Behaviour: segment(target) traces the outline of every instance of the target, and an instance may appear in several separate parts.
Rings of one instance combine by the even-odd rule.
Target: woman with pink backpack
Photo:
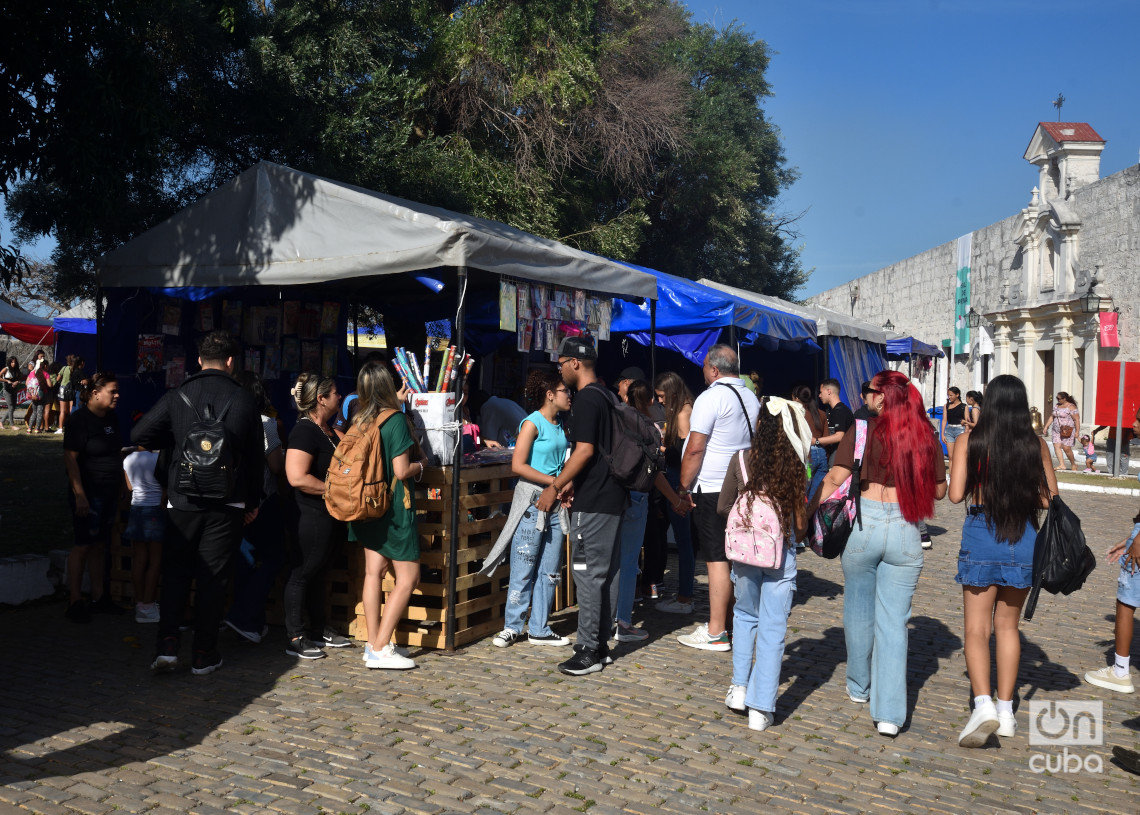
[[[775,397],[763,399],[751,446],[732,458],[718,499],[718,513],[728,517],[725,545],[735,589],[733,653],[733,678],[725,699],[726,706],[740,713],[747,712],[749,728],[762,732],[773,723],[788,620],[796,584],[797,567],[794,543],[806,533],[808,520],[805,506],[806,470],[812,435],[800,404]]]

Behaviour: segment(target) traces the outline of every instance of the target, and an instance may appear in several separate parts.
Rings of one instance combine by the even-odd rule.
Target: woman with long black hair
[[[963,747],[981,747],[993,732],[1005,737],[1015,736],[1016,724],[1012,706],[1020,655],[1018,626],[1021,610],[1032,583],[1032,562],[1040,511],[1058,490],[1048,445],[1033,430],[1026,390],[1020,379],[1004,374],[993,379],[987,387],[985,408],[974,428],[965,435],[952,458],[949,497],[955,504],[968,500],[956,581],[963,586],[966,664],[974,698],[974,711],[958,739]],[[992,698],[989,642],[991,621],[996,643],[997,701]]]
[[[663,441],[667,482],[674,491],[679,487],[681,456],[685,441],[688,437],[694,397],[680,376],[672,371],[659,374],[654,383],[656,395],[665,407],[665,423]],[[678,553],[678,585],[676,595],[669,599],[661,598],[655,607],[658,611],[680,614],[692,614],[696,559],[688,515],[690,508],[687,501],[682,501],[667,508],[668,521],[673,531]],[[659,582],[665,565],[647,562],[646,569],[655,584]]]
[[[908,624],[914,592],[923,566],[923,553],[918,524],[934,514],[934,501],[946,496],[945,465],[938,440],[931,431],[920,394],[902,373],[883,370],[872,379],[868,405],[872,418],[868,421],[860,482],[860,523],[853,529],[842,557],[844,579],[844,631],[848,655],[847,688],[851,701],[870,704],[870,712],[879,733],[894,738],[907,718],[907,680]],[[853,472],[855,444],[861,431],[858,424],[844,435],[816,500],[825,501]]]

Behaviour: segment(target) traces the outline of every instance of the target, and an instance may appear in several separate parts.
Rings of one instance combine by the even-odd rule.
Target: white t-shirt
[[[158,453],[151,451],[136,451],[127,455],[124,460],[123,467],[132,488],[131,506],[160,506],[162,494],[162,488],[155,476],[155,468],[158,458]]]
[[[704,457],[694,489],[704,493],[719,493],[733,455],[751,445],[750,427],[754,428],[759,416],[760,405],[758,399],[744,384],[741,378],[722,377],[695,399],[690,420],[690,431],[704,434],[708,437]],[[748,413],[746,417],[734,392],[740,396]]]

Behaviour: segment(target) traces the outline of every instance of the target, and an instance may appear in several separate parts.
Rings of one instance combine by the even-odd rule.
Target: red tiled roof
[[[1045,129],[1051,138],[1058,143],[1067,142],[1106,142],[1086,123],[1040,122],[1040,126]]]

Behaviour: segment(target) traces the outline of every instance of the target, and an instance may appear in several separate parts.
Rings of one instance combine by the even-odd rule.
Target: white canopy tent
[[[496,274],[626,296],[656,298],[656,278],[629,267],[499,223],[407,201],[262,161],[124,246],[105,254],[97,264],[100,285],[107,287],[189,287],[253,285],[291,285],[428,270],[439,267],[475,268]]]

